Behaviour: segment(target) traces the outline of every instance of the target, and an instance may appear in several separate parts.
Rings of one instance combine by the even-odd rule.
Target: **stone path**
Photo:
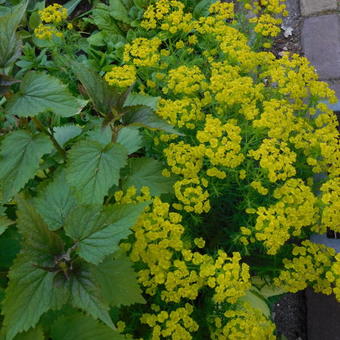
[[[339,99],[340,100],[340,0],[300,0],[300,6],[303,19],[302,32],[301,36],[302,48],[305,55],[317,69],[321,80],[327,81],[336,92]],[[336,111],[340,111],[340,101],[339,103],[331,107]]]
[[[337,104],[329,106],[335,111],[340,112],[340,0],[300,0],[300,7],[303,21],[302,26],[301,38],[302,50],[304,54],[316,68],[321,80],[327,81],[336,92],[339,100]],[[340,304],[335,300],[334,296],[327,296],[315,293],[309,288],[306,293],[307,311],[307,330],[308,340],[340,340]],[[327,239],[326,235],[320,235],[314,241],[318,243],[323,243],[335,248],[339,251],[340,240],[331,240]]]

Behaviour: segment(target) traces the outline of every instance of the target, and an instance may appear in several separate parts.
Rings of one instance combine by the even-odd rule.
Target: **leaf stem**
[[[66,158],[66,153],[65,151],[57,141],[51,132],[42,124],[40,120],[35,117],[32,117],[32,121],[34,122],[38,129],[39,129],[48,135],[52,142],[55,147],[61,155],[65,158]]]

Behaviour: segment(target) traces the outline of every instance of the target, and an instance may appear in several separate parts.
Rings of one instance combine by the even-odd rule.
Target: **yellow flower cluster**
[[[208,185],[208,181],[204,178],[197,178],[179,180],[174,184],[174,188],[176,197],[182,204],[173,205],[176,209],[181,210],[183,209],[188,212],[194,212],[200,214],[209,212],[210,208],[209,193],[205,189]]]
[[[55,37],[62,37],[63,33],[56,27],[60,26],[67,17],[67,9],[59,4],[55,3],[43,9],[38,11],[39,17],[43,23],[37,26],[34,31],[35,36],[39,39],[45,40],[49,40]],[[70,29],[71,24],[68,24],[66,27]]]
[[[252,23],[256,23],[256,25],[254,29],[254,31],[264,36],[268,36],[275,37],[279,34],[281,30],[279,25],[283,22],[281,18],[275,18],[269,14],[264,14],[260,16],[252,18],[249,21]]]
[[[127,189],[125,193],[121,190],[114,192],[114,196],[116,203],[125,204],[137,203],[146,201],[151,200],[150,190],[149,187],[144,186],[140,188],[140,192],[138,192],[135,186],[132,186]]]
[[[187,98],[175,100],[165,99],[160,99],[157,109],[156,114],[166,120],[173,125],[180,128],[185,127],[189,129],[195,129],[197,121],[202,121],[204,118],[204,114],[202,111],[202,106],[201,101],[197,98]]]
[[[163,92],[166,94],[170,92],[170,91],[175,94],[181,94],[190,95],[197,94],[200,90],[204,90],[206,87],[206,83],[202,81],[206,78],[201,71],[197,66],[187,67],[189,66],[182,65],[175,69],[170,70],[166,87],[163,88]]]
[[[234,168],[240,165],[244,159],[244,156],[241,152],[241,141],[242,139],[240,135],[241,130],[237,123],[237,121],[233,119],[229,120],[224,124],[217,118],[215,118],[211,115],[207,115],[203,132],[198,130],[196,137],[199,142],[205,147],[204,152],[205,155],[213,166],[222,166],[232,168]]]
[[[107,72],[104,77],[105,80],[109,85],[118,87],[123,88],[131,86],[136,80],[136,71],[135,66],[131,65],[124,65],[122,66],[113,66],[111,70],[112,71]]]
[[[275,340],[276,336],[274,335],[275,329],[275,325],[258,310],[248,304],[244,303],[236,310],[228,310],[221,316],[215,316],[213,319],[214,324],[210,327],[214,330],[211,335],[213,340],[265,340]]]
[[[177,143],[172,143],[164,150],[164,154],[166,157],[167,163],[170,167],[172,172],[177,175],[181,175],[186,178],[196,178],[203,165],[204,148],[200,146],[195,147],[185,143],[181,141]]]
[[[322,213],[321,229],[317,232],[326,232],[327,227],[328,228],[336,232],[340,232],[340,178],[330,179],[321,186],[321,200],[323,204]]]
[[[137,38],[133,40],[131,44],[126,44],[124,47],[123,60],[125,63],[132,62],[135,66],[150,67],[156,66],[160,59],[160,54],[158,51],[160,44],[161,46],[161,40],[156,37],[151,39],[141,38]]]
[[[55,3],[47,7],[42,10],[39,10],[38,13],[42,22],[49,23],[53,23],[57,24],[62,22],[63,21],[67,18],[67,9],[59,4]]]
[[[141,23],[141,27],[147,30],[154,29],[157,27],[164,31],[168,31],[173,34],[177,32],[182,31],[188,33],[193,29],[192,14],[190,13],[184,13],[184,5],[181,1],[171,0],[158,0],[155,4],[151,4],[146,10],[143,15],[143,19]]]
[[[193,306],[187,303],[186,303],[184,307],[180,307],[170,312],[162,310],[163,311],[157,311],[157,314],[146,313],[142,315],[141,322],[153,328],[152,333],[151,339],[154,340],[166,339],[179,340],[191,340],[192,338],[191,334],[197,331],[199,327],[197,323],[192,319],[191,315],[193,311]]]
[[[209,287],[214,288],[214,292],[213,299],[215,303],[224,303],[222,302],[234,303],[248,291],[251,287],[249,270],[249,266],[244,263],[240,264],[241,257],[239,253],[234,252],[232,257],[229,257],[224,251],[220,250],[218,252],[218,256],[215,262],[206,262],[200,265],[200,277],[205,278]]]
[[[45,40],[49,40],[52,39],[53,36],[58,37],[62,37],[63,35],[63,33],[59,31],[55,27],[41,24],[35,28],[34,32],[35,36],[39,39]]]
[[[291,235],[296,236],[300,236],[302,227],[312,226],[318,221],[318,210],[316,206],[317,199],[311,191],[309,187],[305,185],[301,179],[290,179],[282,186],[274,190],[273,196],[279,201],[268,207],[260,207],[256,210],[250,212],[257,214],[255,229],[255,235],[256,239],[263,242],[267,249],[267,253],[271,255],[276,254],[280,247],[289,239]],[[242,235],[249,236],[250,232],[249,228],[241,228]],[[249,244],[242,238],[241,242],[245,244]]]
[[[294,164],[296,160],[296,153],[291,150],[288,146],[286,142],[280,142],[280,140],[274,139],[264,139],[260,147],[256,151],[254,150],[249,151],[248,155],[259,161],[260,166],[268,171],[268,178],[270,182],[275,182],[279,180],[284,180],[295,175],[296,171]]]
[[[285,0],[240,0],[246,3],[245,8],[249,10],[256,15],[255,17],[250,19],[249,21],[256,24],[254,30],[258,33],[264,36],[269,36],[276,37],[280,32],[280,26],[282,22],[282,16],[286,16],[288,13],[286,10]]]
[[[210,14],[215,16],[217,20],[226,20],[234,18],[234,5],[233,3],[229,3],[218,1],[214,2],[209,8],[209,12]]]
[[[302,242],[301,246],[294,246],[292,253],[294,257],[292,260],[284,259],[284,270],[281,271],[279,276],[274,279],[274,283],[278,286],[290,292],[296,292],[305,289],[308,285],[312,286],[315,291],[328,295],[334,292],[337,296],[337,298],[340,302],[340,255],[336,253],[334,249],[321,244],[316,244],[308,240]]]

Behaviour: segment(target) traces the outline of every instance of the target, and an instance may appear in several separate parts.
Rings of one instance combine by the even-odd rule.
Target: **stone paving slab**
[[[301,0],[301,11],[303,16],[307,16],[330,10],[336,10],[337,8],[337,0]]]
[[[302,45],[305,55],[316,68],[321,79],[335,79],[340,78],[340,15],[336,14],[332,14],[328,15],[324,15],[305,18],[302,31]]]

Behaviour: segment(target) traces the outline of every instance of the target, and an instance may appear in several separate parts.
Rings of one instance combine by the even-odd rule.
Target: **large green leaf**
[[[17,28],[25,12],[28,3],[29,2],[25,0],[18,5],[14,7],[4,15],[0,15],[0,68],[5,68],[13,64],[20,54],[21,47],[21,43],[16,34]]]
[[[71,194],[71,190],[66,180],[64,172],[60,172],[54,179],[40,194],[37,198],[34,199],[34,204],[37,210],[47,224],[50,230],[56,230],[63,226],[65,219],[72,210],[76,205],[76,201]]]
[[[147,106],[154,110],[156,110],[160,97],[154,97],[146,95],[135,93],[131,93],[127,98],[124,104],[124,107],[131,106],[135,106],[140,105]]]
[[[139,105],[136,106],[129,106],[124,108],[123,113],[123,122],[127,125],[131,125],[140,126],[153,129],[162,130],[174,134],[181,134],[170,125],[162,119],[158,117],[150,107]]]
[[[130,126],[126,127],[123,127],[119,132],[116,141],[127,149],[129,155],[137,151],[142,148],[143,144],[143,140],[142,137],[139,132],[139,128],[137,127]]]
[[[77,275],[73,275],[70,280],[71,294],[71,301],[74,307],[81,309],[92,316],[96,319],[99,319],[109,326],[110,328],[114,328],[114,326],[108,312],[109,306],[101,301],[95,279],[90,271],[83,263],[79,271],[78,269]]]
[[[65,63],[71,64],[72,69],[79,81],[80,81],[86,92],[86,93],[91,100],[96,110],[104,114],[112,114],[112,108],[117,106],[119,99],[120,94],[117,89],[109,86],[99,75],[96,71],[92,69],[88,66],[69,59],[65,59]]]
[[[0,235],[4,233],[8,226],[14,224],[15,222],[7,218],[7,217],[5,213],[5,208],[1,206],[0,207]]]
[[[216,2],[216,0],[202,0],[198,2],[194,8],[193,12],[193,16],[196,18],[198,18],[204,16],[208,16],[209,12],[209,8],[212,4]]]
[[[22,130],[18,130],[5,137],[1,146],[0,155],[0,185],[2,192],[2,198],[5,202],[12,198],[17,192],[24,187],[28,180],[34,176],[39,167],[39,162],[42,156],[52,151],[53,145],[47,136],[42,134],[31,135],[29,132]]]
[[[119,21],[121,21],[127,24],[130,24],[131,22],[131,18],[129,18],[128,12],[121,1],[122,0],[110,0],[110,15],[115,19]]]
[[[136,274],[129,259],[125,255],[120,255],[116,260],[111,256],[107,257],[104,262],[94,268],[94,274],[100,287],[105,300],[113,306],[128,305],[136,303],[145,303],[145,301],[141,294],[142,292],[138,284]]]
[[[12,267],[9,276],[10,280],[6,292],[6,296],[3,302],[2,314],[4,315],[4,325],[7,330],[7,336],[6,340],[12,340],[18,332],[26,331],[37,324],[42,314],[48,311],[53,305],[53,301],[59,297],[55,296],[56,291],[54,288],[53,283],[56,273],[46,271],[33,266],[30,260],[29,254],[25,254],[19,256]]]
[[[67,88],[59,79],[47,74],[39,72],[31,71],[25,75],[20,86],[20,91],[10,98],[6,107],[9,113],[22,117],[36,116],[39,113],[47,111],[51,111],[62,117],[70,117],[79,113],[86,104],[86,101],[78,99],[71,94]]]
[[[267,304],[265,299],[257,292],[255,287],[253,287],[251,291],[250,289],[244,296],[240,298],[240,301],[246,302],[250,304],[253,308],[257,309],[260,311],[268,318],[270,317],[270,310],[268,304]]]
[[[131,232],[130,228],[136,223],[137,219],[144,209],[147,203],[141,203],[137,204],[117,205],[108,206],[101,212],[98,206],[80,206],[73,211],[66,220],[64,227],[65,233],[78,243],[77,251],[82,258],[91,263],[96,264],[100,263],[108,255],[113,253],[119,249],[118,245],[120,240],[128,236]]]
[[[127,150],[119,144],[110,144],[106,146],[91,140],[83,140],[74,146],[69,152],[69,165],[67,171],[67,181],[74,187],[81,203],[97,203],[101,204],[110,187],[118,184],[120,169],[125,166],[127,158]]]
[[[168,193],[172,191],[172,187],[175,181],[171,178],[164,177],[162,174],[163,165],[160,162],[154,159],[150,158],[130,158],[128,164],[127,171],[128,175],[123,183],[123,188],[125,189],[131,186],[135,186],[138,190],[139,189],[144,186],[149,187],[151,194],[156,196],[164,193]]]
[[[37,327],[35,328],[30,330],[24,333],[18,334],[15,338],[15,340],[44,340],[45,338],[43,331],[41,327]]]
[[[82,131],[81,127],[74,125],[63,125],[65,126],[55,127],[53,129],[53,133],[54,137],[58,143],[62,146],[72,139],[80,135]]]
[[[63,316],[57,319],[57,321],[53,324],[51,334],[53,340],[123,340],[127,338],[117,332],[88,316],[79,313],[68,317]]]

